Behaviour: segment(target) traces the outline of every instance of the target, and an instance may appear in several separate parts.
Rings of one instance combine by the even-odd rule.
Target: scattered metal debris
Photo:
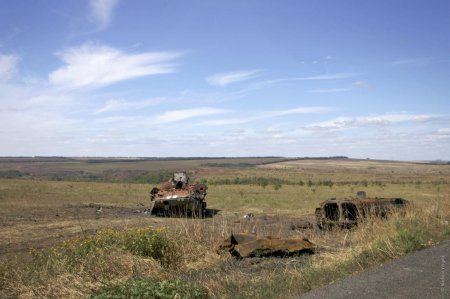
[[[244,215],[243,218],[249,220],[254,220],[255,218],[255,217],[253,213],[248,213]]]
[[[189,179],[186,172],[176,172],[170,180],[162,184],[161,189],[154,187],[150,192],[151,205],[150,212],[151,213],[168,216],[173,215],[183,215],[190,214],[195,217],[204,217],[206,210],[206,204],[205,200],[207,187],[205,184],[197,184],[193,185],[189,184]]]
[[[325,201],[320,204],[320,207],[315,209],[316,221],[319,228],[329,228],[336,226],[347,228],[353,227],[359,222],[363,221],[367,218],[372,216],[386,218],[388,214],[396,210],[399,211],[404,211],[405,207],[410,203],[406,200],[401,198],[367,198],[365,191],[359,191],[357,194],[357,198],[346,198],[340,199],[332,198]]]
[[[265,257],[270,256],[283,257],[287,257],[304,253],[313,253],[316,246],[307,239],[286,239],[266,237],[260,237],[253,233],[240,233],[238,234],[233,234],[223,242],[223,244],[219,246],[219,252],[229,251],[231,255],[239,258],[252,257]]]

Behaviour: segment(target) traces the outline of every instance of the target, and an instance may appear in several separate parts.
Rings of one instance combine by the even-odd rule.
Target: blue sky
[[[0,0],[0,155],[123,156],[324,156],[345,155],[351,157],[408,160],[450,159],[450,1],[158,1],[118,0],[14,1]]]

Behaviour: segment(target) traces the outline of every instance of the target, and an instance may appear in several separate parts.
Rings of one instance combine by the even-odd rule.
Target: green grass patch
[[[141,279],[137,279],[135,280],[131,280],[124,283],[109,284],[94,292],[89,298],[94,299],[135,298],[162,299],[184,298],[187,299],[199,299],[210,298],[205,288],[199,286],[193,283],[180,280],[166,280],[160,281]]]
[[[34,263],[38,265],[49,264],[61,261],[65,262],[72,267],[77,266],[85,260],[88,255],[102,251],[117,250],[127,251],[135,255],[154,259],[160,261],[162,265],[167,266],[176,261],[175,255],[173,254],[174,244],[166,235],[165,231],[160,229],[142,228],[134,228],[122,231],[110,229],[102,230],[90,237],[84,238],[77,238],[72,240],[64,241],[59,245],[49,250],[38,250],[30,249],[30,253],[34,260]]]

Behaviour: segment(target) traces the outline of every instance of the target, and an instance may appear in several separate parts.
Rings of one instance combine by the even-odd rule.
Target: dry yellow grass
[[[101,287],[105,281],[114,282],[125,281],[138,277],[157,279],[179,278],[200,284],[207,289],[212,297],[223,298],[236,296],[262,298],[285,298],[364,269],[381,261],[398,257],[412,250],[427,246],[444,238],[450,237],[449,214],[437,217],[429,212],[412,208],[405,216],[395,215],[386,222],[375,218],[352,230],[336,230],[319,234],[312,231],[301,233],[297,237],[307,236],[319,246],[318,253],[309,258],[271,259],[264,259],[254,263],[247,261],[237,261],[227,255],[218,255],[215,251],[219,243],[235,228],[234,223],[224,220],[213,225],[207,222],[179,219],[172,223],[167,233],[173,241],[175,254],[181,257],[173,266],[164,268],[155,260],[120,251],[108,251],[86,256],[75,270],[68,270],[65,261],[52,261],[52,267],[45,263],[37,265],[20,259],[14,261],[10,260],[7,266],[16,270],[12,273],[8,271],[8,275],[2,282],[3,289],[24,298],[41,297],[57,297],[80,298]],[[278,294],[267,295],[267,289],[273,288],[273,280],[283,284],[290,283],[291,288],[277,288],[286,290]],[[251,231],[251,225],[244,223],[239,226],[242,231]]]
[[[213,298],[286,298],[390,259],[450,237],[450,186],[448,165],[423,165],[407,163],[384,163],[369,161],[315,161],[305,160],[241,169],[198,168],[195,172],[196,178],[209,180],[242,177],[282,178],[292,183],[282,185],[278,190],[270,183],[264,188],[257,185],[209,185],[207,201],[209,207],[220,210],[219,214],[211,218],[201,220],[193,219],[148,217],[133,212],[143,208],[137,204],[148,202],[148,192],[152,186],[139,184],[21,180],[0,180],[0,212],[2,226],[0,247],[16,249],[20,252],[7,251],[7,258],[0,259],[0,297],[15,296],[24,298],[47,297],[83,298],[108,282],[124,282],[141,277],[148,279],[181,279],[203,285]],[[118,249],[90,254],[73,269],[68,269],[65,261],[56,259],[38,263],[22,250],[29,245],[43,245],[44,251],[52,249],[57,242],[81,236],[92,236],[98,229],[111,227],[119,230],[135,227],[166,227],[168,236],[173,241],[173,251],[167,253],[179,258],[174,265],[168,267],[153,259],[140,256]],[[290,230],[291,224],[312,214],[319,202],[330,197],[353,196],[357,190],[366,190],[369,195],[383,197],[401,197],[411,200],[413,205],[404,217],[396,214],[387,221],[373,219],[352,230],[337,230],[321,233],[311,230]],[[308,238],[320,247],[314,256],[284,259],[236,260],[227,255],[217,255],[216,248],[231,232],[252,232],[267,236]],[[333,185],[297,185],[298,180],[317,182],[331,179]],[[243,221],[242,214],[252,212],[258,217],[253,221]],[[101,204],[104,208],[100,215],[95,212]]]

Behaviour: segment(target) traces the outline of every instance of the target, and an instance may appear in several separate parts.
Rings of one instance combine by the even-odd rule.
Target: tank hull
[[[404,213],[409,203],[407,200],[400,198],[366,198],[362,199],[358,198],[352,198],[334,199],[335,198],[324,201],[320,205],[320,207],[315,209],[316,223],[319,228],[331,228],[336,226],[340,227],[349,228],[355,226],[360,222],[362,222],[371,217],[386,218],[393,212],[397,212]]]
[[[153,188],[150,193],[151,205],[151,213],[153,214],[167,216],[181,216],[204,217],[206,210],[206,203],[205,199],[207,186],[203,184],[198,184],[192,185],[188,183],[188,179],[186,173],[175,173],[172,179],[162,184],[161,189]]]

